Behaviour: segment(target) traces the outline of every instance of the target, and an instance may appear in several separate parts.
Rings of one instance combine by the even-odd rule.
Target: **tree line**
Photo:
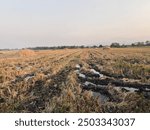
[[[62,46],[48,47],[39,47],[29,48],[27,49],[38,50],[48,50],[63,49],[70,49],[85,48],[101,48],[106,47],[101,44],[100,45],[86,46],[83,45],[79,46]],[[150,46],[150,41],[145,41],[147,42],[137,42],[127,45],[118,43],[118,42],[111,43],[110,47],[115,48],[119,48],[134,47],[139,47]]]
[[[82,45],[80,46],[57,46],[49,47],[45,46],[41,47],[36,47],[22,48],[24,49],[39,50],[49,50],[64,49],[71,49],[86,48],[101,48],[106,47],[104,45],[100,44],[99,45],[87,46]],[[134,47],[139,47],[150,46],[150,41],[145,41],[147,42],[137,42],[129,44],[130,45],[121,44],[117,42],[115,42],[111,43],[110,47],[115,48],[119,48]],[[0,49],[0,51],[1,51],[8,50],[6,51],[13,50],[19,50],[17,49]]]
[[[95,45],[91,46],[87,46],[81,45],[83,46],[61,46],[47,47],[38,47],[28,48],[26,49],[37,50],[51,50],[64,49],[72,49],[85,48],[97,48],[104,47],[102,45],[98,46]]]
[[[139,47],[150,46],[150,41],[145,41],[147,42],[136,42],[129,45],[121,44],[117,42],[111,44],[110,47],[120,48],[129,47]]]

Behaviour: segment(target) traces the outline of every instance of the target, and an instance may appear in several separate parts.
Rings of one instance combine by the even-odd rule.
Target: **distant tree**
[[[128,46],[124,44],[120,47],[126,48],[124,47],[126,47]]]
[[[95,45],[93,45],[92,48],[97,48],[97,46]]]
[[[102,48],[103,46],[104,45],[99,45],[99,48]]]
[[[85,48],[83,44],[82,46],[79,47],[81,48]]]
[[[140,42],[132,43],[131,46],[133,47],[137,47],[148,46],[146,45],[150,43],[150,42],[146,41],[144,44],[144,42]]]
[[[114,47],[119,48],[120,46],[120,44],[116,42],[117,43],[112,43],[110,47]]]
[[[137,42],[137,46],[144,46],[144,42]]]
[[[133,47],[137,45],[134,43],[131,44],[132,48]]]
[[[145,44],[146,46],[150,46],[150,41],[146,41]]]

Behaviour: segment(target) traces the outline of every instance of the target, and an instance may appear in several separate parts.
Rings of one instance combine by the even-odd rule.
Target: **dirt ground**
[[[95,48],[93,49],[72,49],[37,51],[27,50],[15,51],[0,51],[0,112],[53,112],[109,112],[150,112],[150,48],[111,48],[109,49]]]

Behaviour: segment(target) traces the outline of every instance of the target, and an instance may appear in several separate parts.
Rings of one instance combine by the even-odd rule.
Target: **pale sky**
[[[86,45],[99,44],[109,44],[113,42],[127,43],[139,41],[143,41],[150,40],[150,0],[0,0],[0,48],[20,48],[24,47],[47,46],[70,45]]]

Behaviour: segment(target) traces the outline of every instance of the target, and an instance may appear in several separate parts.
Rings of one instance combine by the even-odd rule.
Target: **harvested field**
[[[19,113],[28,112],[125,112],[150,112],[150,48],[120,48],[98,49],[66,49],[62,50],[34,51],[30,50],[12,51],[7,52],[3,51],[0,54],[0,112],[21,112]]]
[[[22,50],[21,50],[18,52],[16,53],[20,56],[33,56],[37,54],[34,52],[34,51],[26,49]]]

